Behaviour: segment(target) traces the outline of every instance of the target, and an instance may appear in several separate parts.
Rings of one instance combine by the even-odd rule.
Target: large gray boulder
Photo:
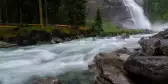
[[[166,31],[162,31],[152,37],[154,38],[167,39],[168,39],[168,29],[164,30]]]
[[[166,56],[162,56],[158,57],[157,55],[157,57],[153,56],[137,56],[133,57],[129,58],[130,59],[125,62],[124,67],[125,71],[129,72],[127,73],[129,74],[133,74],[137,76],[135,77],[139,77],[143,76],[141,77],[151,80],[151,82],[154,82],[149,84],[166,84],[168,83],[167,78],[168,80],[168,57]],[[149,80],[145,81],[147,82]],[[142,79],[141,81],[143,81]],[[144,83],[146,84],[148,83]]]
[[[168,49],[168,39],[154,38],[147,38],[149,39],[142,38],[139,42],[140,46],[141,45],[143,53],[145,54],[143,55],[150,56],[168,56],[168,51],[167,53]]]
[[[160,49],[163,54],[163,55],[168,56],[168,39],[163,39],[161,40],[160,41]]]
[[[160,40],[162,39],[156,38],[141,38],[139,42],[140,46],[141,44],[142,50],[143,51],[145,55],[150,56],[159,56],[163,55],[162,51],[159,49],[161,49],[160,46],[161,45]]]
[[[108,54],[106,54],[100,53],[102,54],[98,54],[95,58],[94,61],[96,69],[95,73],[96,73],[94,84],[131,84],[129,80],[129,78],[128,80],[124,73],[123,66],[124,61],[120,59],[117,55],[112,55],[112,56]]]

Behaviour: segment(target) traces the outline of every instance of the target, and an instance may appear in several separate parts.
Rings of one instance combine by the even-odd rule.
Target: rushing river
[[[139,47],[138,42],[139,39],[144,36],[151,36],[149,35],[132,35],[134,36],[130,36],[130,38],[126,39],[122,39],[119,37],[98,38],[89,38],[77,40],[75,40],[68,42],[58,44],[50,45],[31,46],[18,48],[0,49],[0,81],[4,84],[23,84],[23,81],[28,80],[30,77],[35,76],[54,76],[73,70],[77,70],[79,71],[88,69],[88,63],[92,61],[95,55],[101,52],[110,52],[117,49],[124,47],[133,48]]]

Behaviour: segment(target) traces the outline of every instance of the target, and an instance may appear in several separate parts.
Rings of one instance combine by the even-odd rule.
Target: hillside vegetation
[[[152,22],[156,21],[157,20],[162,20],[167,21],[168,19],[168,4],[167,6],[168,0],[144,0],[144,8],[146,12],[147,12],[149,17]]]

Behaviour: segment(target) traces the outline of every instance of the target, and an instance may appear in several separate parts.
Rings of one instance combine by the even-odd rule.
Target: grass
[[[31,25],[24,26],[26,25],[22,26],[0,26],[0,37],[7,38],[12,37],[16,37],[18,35],[25,36],[29,34],[30,34],[30,32],[34,30],[39,31],[44,31],[50,33],[54,30],[56,29],[57,31],[66,36],[75,35],[82,34],[80,33],[90,34],[94,36],[99,34],[100,33],[95,32],[92,32],[88,29],[92,27],[91,26],[93,22],[93,20],[87,20],[87,23],[85,27],[81,27],[78,29],[69,28],[63,27],[62,28],[50,27],[41,28],[40,26],[29,26]],[[104,21],[103,24],[103,31],[101,32],[100,35],[105,36],[110,35],[114,36],[119,34],[121,35],[122,33],[131,34],[136,34],[142,32],[143,32],[143,30],[139,30],[127,29],[122,29],[118,28],[115,26],[111,24],[112,23],[108,21]]]
[[[5,37],[5,38],[9,37],[16,36],[14,32],[12,32],[12,29],[16,28],[14,27],[0,27],[0,37]]]
[[[29,34],[30,34],[30,32],[34,30],[39,31],[44,31],[49,32],[49,33],[53,31],[53,28],[51,27],[44,28],[38,27],[24,27],[10,26],[4,26],[2,27],[1,25],[0,30],[0,37],[3,37],[5,39],[11,37],[16,37],[18,35],[25,36]]]
[[[129,29],[124,29],[118,28],[111,23],[113,22],[103,19],[103,25],[102,23],[103,28],[103,32],[100,33],[107,34],[120,34],[125,33],[130,34],[134,34],[143,32],[143,30]],[[95,20],[86,20],[87,22],[86,21],[87,25],[87,27],[88,25],[90,29],[91,25],[94,21]]]
[[[101,32],[101,36],[110,35],[117,36],[115,35],[120,35],[124,33],[128,34],[129,35],[140,33],[144,32],[142,31],[144,30],[130,29],[124,29],[118,28],[110,23],[111,22],[104,21],[103,26],[103,32]]]
[[[44,31],[50,33],[52,33],[55,29],[57,32],[58,33],[64,36],[67,36],[80,34],[81,31],[85,32],[86,31],[89,29],[86,27],[81,27],[78,29],[74,29],[66,27],[58,27],[60,28],[52,27],[47,27],[43,28],[36,26],[31,26],[27,25],[29,26],[0,26],[0,37],[4,37],[2,38],[7,39],[11,37],[15,37],[19,35],[22,36],[26,36],[30,34],[32,30],[33,32],[34,30],[39,31]]]

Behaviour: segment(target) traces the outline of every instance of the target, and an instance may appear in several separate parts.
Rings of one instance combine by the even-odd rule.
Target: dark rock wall
[[[104,19],[105,17],[105,19],[110,21],[114,24],[120,27],[123,27],[122,23],[133,24],[133,21],[128,20],[132,18],[131,17],[130,12],[129,12],[127,7],[123,4],[123,0],[89,0],[88,3],[87,11],[88,17],[88,18],[92,18],[96,15],[96,11],[99,7],[100,8],[103,16]],[[136,1],[139,5],[143,5],[143,0],[136,0]]]

